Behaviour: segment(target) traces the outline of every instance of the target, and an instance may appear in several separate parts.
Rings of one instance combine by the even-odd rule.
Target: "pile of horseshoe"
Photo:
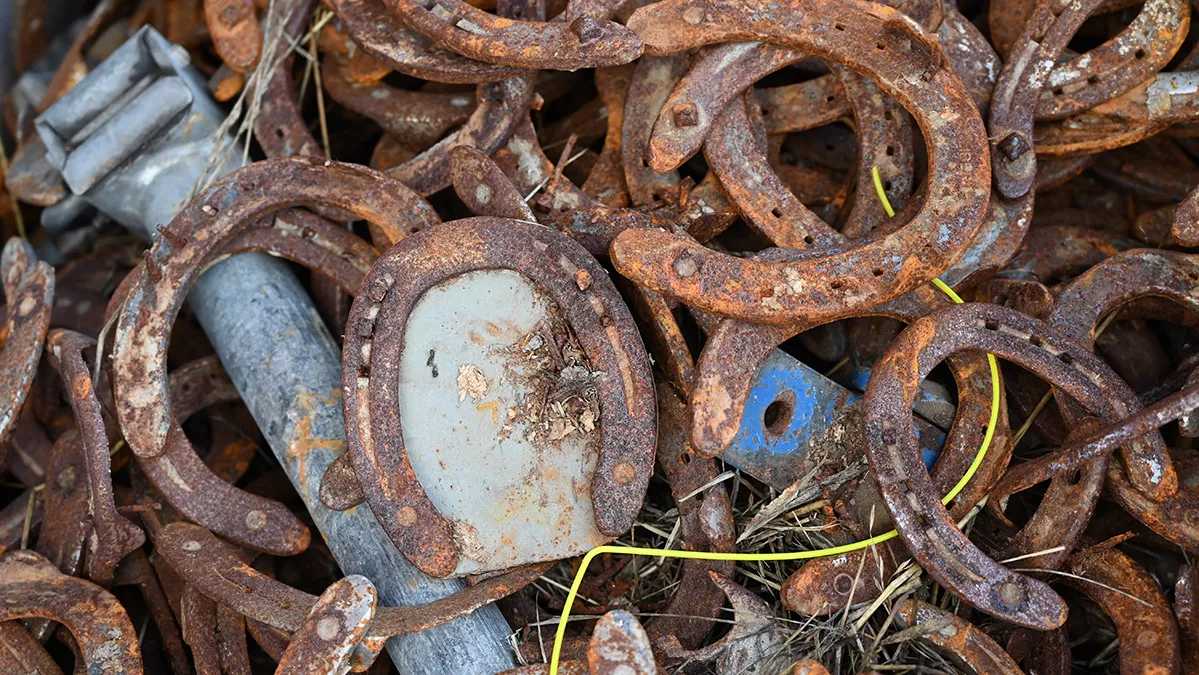
[[[385,604],[369,578],[343,574],[308,510],[369,509],[398,553],[430,578],[454,577],[469,554],[454,524],[427,495],[406,453],[397,395],[407,319],[426,290],[469,272],[506,269],[533,281],[562,313],[580,362],[594,374],[598,433],[587,495],[605,542],[720,553],[755,553],[747,527],[791,526],[793,551],[849,544],[894,529],[899,535],[866,548],[787,564],[784,583],[769,583],[755,562],[684,559],[657,596],[628,600],[644,558],[599,556],[570,612],[557,674],[750,673],[1199,673],[1199,448],[1199,252],[1199,133],[1199,38],[1184,0],[272,0],[101,0],[84,5],[41,90],[12,90],[3,106],[0,406],[0,675],[396,673],[387,641],[436,629],[495,603],[509,623],[514,673],[545,673],[577,556],[474,575],[459,591],[423,606]],[[101,213],[72,221],[40,218],[73,197],[58,172],[48,170],[34,121],[146,25],[185,51],[217,103],[243,116],[245,165],[200,187],[150,244]],[[295,269],[340,349],[345,446],[324,476],[319,505],[302,501],[185,300],[206,269],[247,251],[267,252]],[[774,460],[799,479],[789,487],[724,456],[746,426],[757,372],[779,350],[823,373],[867,372],[857,400]],[[49,2],[14,0],[10,25],[16,74],[47,66]],[[952,403],[936,462],[926,462],[915,413],[929,381]],[[765,432],[789,424],[804,400],[768,407]],[[650,509],[669,523],[656,535],[640,525]]]

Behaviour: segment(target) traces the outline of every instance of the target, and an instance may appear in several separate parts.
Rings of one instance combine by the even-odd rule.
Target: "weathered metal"
[[[164,527],[157,539],[160,553],[175,571],[194,588],[215,602],[229,606],[247,618],[290,633],[298,631],[319,598],[281,583],[254,570],[235,549],[199,526],[183,523],[175,523]],[[401,607],[379,607],[361,643],[371,661],[382,648],[387,638],[426,630],[473,611],[518,590],[539,577],[548,567],[548,563],[520,568],[481,581],[443,599],[424,605]]]
[[[343,355],[343,399],[348,426],[348,449],[363,495],[398,549],[425,573],[443,577],[454,573],[462,562],[479,563],[461,556],[450,525],[430,500],[411,467],[401,432],[397,384],[406,323],[419,297],[438,283],[466,272],[489,269],[515,270],[537,283],[561,310],[584,355],[586,370],[605,373],[593,381],[601,415],[596,423],[601,438],[591,488],[595,524],[604,535],[614,536],[627,530],[639,509],[651,471],[654,449],[653,395],[648,361],[627,309],[604,272],[585,250],[556,231],[522,222],[495,218],[472,218],[420,231],[391,249],[374,265],[353,305]]]
[[[389,0],[385,5],[409,26],[433,41],[439,46],[467,57],[488,63],[519,68],[570,70],[618,65],[632,61],[641,55],[642,45],[637,33],[603,16],[593,16],[569,10],[560,21],[551,22],[520,20],[528,17],[515,16],[506,18],[487,13],[461,0],[439,0],[429,3],[412,0]]]
[[[110,463],[110,445],[100,402],[93,389],[91,368],[84,358],[84,351],[95,347],[95,340],[74,332],[56,329],[49,334],[47,341],[48,360],[62,379],[78,430],[80,447],[86,472],[89,508],[88,538],[85,571],[88,578],[104,587],[110,585],[116,565],[129,553],[141,547],[145,541],[145,532],[118,513],[114,502]]]
[[[372,583],[363,576],[351,575],[334,583],[319,598],[305,619],[295,631],[289,644],[279,661],[276,675],[343,675],[350,669],[353,652],[365,634],[375,616],[377,599],[377,593]]]
[[[1119,643],[1119,658],[1121,671],[1170,674],[1180,672],[1179,628],[1157,581],[1128,556],[1118,550],[1101,544],[1075,553],[1067,562],[1068,570],[1077,577],[1066,577],[1063,582],[1094,601],[1115,625]]]
[[[0,279],[3,283],[6,306],[4,329],[6,335],[0,355],[3,364],[0,368],[0,443],[5,442],[13,432],[35,376],[49,326],[55,286],[53,269],[46,263],[37,260],[31,245],[23,239],[11,238],[6,243],[0,256]]]
[[[153,458],[164,453],[171,428],[171,414],[166,379],[165,348],[169,338],[169,327],[202,266],[227,238],[251,226],[260,218],[287,207],[324,203],[355,213],[382,228],[389,239],[399,240],[412,230],[430,226],[439,220],[429,205],[401,184],[365,167],[293,157],[260,162],[232,174],[192,201],[164,230],[169,233],[156,241],[148,252],[141,272],[122,309],[115,334],[113,381],[118,416],[130,446],[138,457]]]
[[[918,562],[942,585],[982,611],[1020,625],[1041,629],[1057,628],[1065,619],[1065,605],[1045,583],[1016,574],[987,558],[959,530],[937,498],[937,492],[921,468],[914,440],[904,425],[910,426],[910,411],[916,385],[942,358],[966,350],[981,350],[1012,361],[1062,388],[1089,411],[1111,422],[1136,410],[1139,405],[1135,395],[1109,367],[1062,331],[1008,309],[984,304],[949,307],[912,323],[899,337],[876,366],[866,396],[867,455],[896,528]]]
[[[263,35],[258,23],[256,9],[253,0],[204,0],[204,13],[215,50],[222,60],[235,71],[244,73],[252,71],[257,64],[262,50]]]
[[[629,21],[641,33],[650,54],[662,54],[724,40],[763,40],[791,46],[849,66],[868,76],[914,114],[929,146],[929,178],[922,210],[904,227],[861,246],[804,259],[775,262],[734,259],[658,230],[628,230],[613,241],[612,258],[617,270],[641,284],[702,309],[746,320],[776,324],[802,319],[834,319],[898,297],[948,269],[964,253],[984,216],[990,160],[981,147],[984,136],[976,108],[959,80],[944,64],[944,57],[935,44],[898,14],[891,21],[847,5],[832,7],[797,1],[766,10],[752,10],[740,3],[706,3],[695,0],[672,0],[640,8]],[[955,162],[954,171],[944,171],[942,162]],[[924,73],[924,77],[910,78],[912,72]]]
[[[41,555],[32,551],[20,550],[5,553],[0,559],[0,622],[23,618],[43,618],[59,622],[69,630],[78,648],[85,672],[94,673],[118,672],[139,675],[143,672],[137,634],[124,609],[115,597],[97,585],[62,573]]]

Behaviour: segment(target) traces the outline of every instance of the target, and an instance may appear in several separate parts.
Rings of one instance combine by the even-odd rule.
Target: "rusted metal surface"
[[[696,650],[686,650],[669,637],[659,648],[660,653],[668,658],[708,663],[714,662],[718,672],[743,672],[752,666],[765,672],[770,669],[773,662],[778,660],[785,630],[779,626],[771,609],[760,597],[715,572],[709,572],[710,580],[725,593],[734,612],[734,622],[729,632],[718,641]]]
[[[474,148],[459,146],[450,150],[450,175],[455,192],[475,215],[499,217],[537,223],[537,218],[511,182],[491,159]]]
[[[435,47],[432,41],[409,27],[377,0],[335,0],[330,3],[347,32],[362,50],[386,66],[408,75],[437,82],[473,84],[498,81],[520,74],[521,68],[498,65],[472,59]]]
[[[168,438],[168,447],[159,457],[138,459],[140,467],[166,501],[188,518],[242,546],[279,555],[294,555],[308,548],[311,532],[283,504],[234,487],[213,473],[197,454],[180,425],[195,413],[214,404],[238,399],[238,394],[214,356],[187,364],[175,370],[170,377],[171,400],[177,419]]]
[[[714,461],[695,457],[686,437],[686,408],[677,395],[666,386],[659,385],[657,389],[659,412],[659,437],[657,461],[666,476],[679,511],[683,544],[689,550],[730,552],[735,551],[733,513],[728,494],[722,485],[708,486],[718,473]],[[723,592],[708,574],[714,572],[727,578],[734,573],[733,562],[684,560],[678,587],[662,615],[648,622],[646,629],[655,644],[664,639],[676,640],[683,648],[692,649],[699,647],[710,632],[723,604]]]
[[[638,9],[629,23],[640,31],[650,54],[666,53],[723,40],[756,39],[785,44],[848,65],[873,80],[914,114],[929,144],[929,178],[922,210],[905,226],[866,245],[806,260],[770,263],[734,259],[656,230],[630,230],[618,236],[612,247],[613,261],[619,271],[639,283],[708,311],[764,323],[783,323],[801,318],[837,318],[864,307],[896,298],[947,269],[963,253],[984,217],[990,159],[980,146],[982,122],[968,94],[944,64],[940,50],[902,20],[888,21],[848,7],[831,8],[798,2],[752,15],[760,20],[751,23],[747,7],[690,0],[673,0]],[[892,249],[922,253],[901,261],[883,251]],[[899,73],[922,72],[928,76],[914,83]],[[919,48],[887,50],[899,40]],[[928,115],[925,110],[954,110],[954,115]],[[953,172],[938,168],[946,161],[956,162]],[[796,34],[790,28],[804,24],[809,29]],[[855,29],[837,31],[835,25]]]
[[[1127,672],[1160,673],[1167,674],[1180,672],[1179,630],[1158,582],[1129,557],[1118,550],[1100,545],[1077,552],[1067,562],[1068,571],[1082,578],[1066,577],[1063,582],[1094,601],[1115,625],[1119,641],[1119,658],[1121,670]]]
[[[91,369],[84,359],[84,351],[96,346],[92,339],[74,332],[57,329],[50,333],[47,342],[47,352],[50,362],[62,379],[78,428],[89,496],[90,518],[85,572],[88,578],[103,586],[108,586],[118,563],[129,553],[140,548],[145,541],[144,532],[117,512],[114,501],[110,465],[110,445],[100,402],[93,390]]]
[[[1190,564],[1184,564],[1179,568],[1177,578],[1174,585],[1174,615],[1177,623],[1180,648],[1180,660],[1183,672],[1192,672],[1199,664],[1199,617],[1196,613],[1196,583],[1199,583],[1194,566]]]
[[[603,271],[581,247],[555,231],[517,221],[474,217],[421,231],[392,248],[374,265],[352,307],[343,358],[343,398],[348,424],[347,442],[359,483],[372,510],[397,547],[415,565],[433,576],[445,576],[457,569],[459,554],[450,525],[430,501],[410,465],[401,432],[397,389],[398,363],[408,316],[423,292],[449,277],[480,269],[507,269],[520,272],[541,286],[563,312],[586,356],[588,368],[610,373],[595,383],[600,405],[601,442],[591,489],[596,526],[611,537],[626,531],[640,506],[652,466],[655,419],[645,411],[652,408],[653,394],[647,359],[627,310]]]
[[[161,554],[171,566],[195,588],[214,601],[229,606],[247,618],[290,633],[299,629],[319,598],[271,579],[252,568],[234,548],[198,526],[182,523],[165,526],[157,539]],[[419,607],[378,607],[375,617],[362,641],[368,652],[377,654],[387,638],[428,629],[446,622],[515,592],[539,577],[547,569],[548,563],[521,568],[483,580],[441,600]]]
[[[115,336],[113,384],[117,400],[117,412],[127,440],[136,455],[146,459],[162,455],[171,430],[171,412],[167,390],[165,352],[172,322],[202,266],[226,239],[252,225],[256,220],[283,208],[322,203],[346,210],[377,224],[393,241],[403,238],[409,231],[428,227],[439,220],[429,205],[400,183],[361,166],[336,163],[320,163],[299,157],[275,159],[254,164],[231,175],[192,201],[164,230],[169,233],[157,240],[150,250],[121,312]]]
[[[755,42],[722,44],[709,49],[695,61],[661,106],[645,155],[651,169],[660,172],[672,171],[699,150],[709,129],[727,105],[758,80],[803,58],[803,53],[781,46]],[[783,111],[790,106],[778,106]]]
[[[375,588],[367,578],[352,574],[336,582],[323,593],[292,637],[291,641],[279,661],[277,675],[309,675],[342,674],[350,670],[350,661],[353,651],[363,637],[375,616],[377,599]]]
[[[204,0],[204,13],[215,50],[224,62],[237,72],[245,73],[253,70],[257,64],[262,48],[263,36],[257,20],[256,9],[253,0]]]
[[[408,25],[444,48],[467,57],[488,63],[519,68],[570,70],[618,65],[629,62],[641,55],[641,41],[637,33],[603,16],[589,16],[585,13],[571,13],[562,21],[549,23],[517,20],[525,17],[504,18],[484,12],[461,0],[438,0],[432,4],[413,0],[388,0],[386,5]]]
[[[0,622],[23,618],[43,618],[59,622],[69,630],[79,650],[85,672],[92,673],[120,672],[138,675],[143,672],[137,634],[125,611],[116,598],[95,584],[63,574],[41,555],[31,551],[9,551],[0,558]]]
[[[928,623],[928,630],[920,635],[919,639],[947,652],[956,663],[976,673],[1017,675],[1024,672],[1003,648],[978,628],[968,621],[928,603],[910,599],[898,608],[896,619],[906,626],[915,628]]]
[[[587,660],[590,672],[596,675],[627,673],[631,675],[653,675],[658,672],[647,632],[636,619],[626,611],[617,610],[606,614],[596,623],[588,649]]]
[[[17,621],[0,622],[0,652],[6,657],[0,661],[0,674],[7,675],[62,675],[62,671],[54,660],[46,651],[40,642],[30,635]]]
[[[1064,390],[1094,414],[1110,422],[1136,411],[1140,403],[1125,383],[1090,352],[1061,331],[1006,308],[980,305],[947,308],[911,324],[876,365],[866,396],[867,453],[892,519],[914,557],[937,581],[979,609],[1017,624],[1044,630],[1059,626],[1065,618],[1065,605],[1044,583],[1013,573],[990,560],[963,536],[936,498],[937,492],[924,477],[914,439],[901,428],[910,410],[916,385],[940,359],[966,349],[979,349],[1007,359],[1043,377]]]
[[[48,330],[55,286],[53,269],[47,264],[36,259],[31,245],[23,239],[11,238],[6,243],[0,258],[0,274],[6,299],[5,338],[0,356],[3,365],[0,369],[0,443],[6,441],[13,431],[32,384]]]

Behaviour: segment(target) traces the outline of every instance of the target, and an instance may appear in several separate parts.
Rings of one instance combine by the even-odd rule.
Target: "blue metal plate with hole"
[[[782,351],[776,349],[760,366],[744,411],[741,428],[722,456],[729,463],[780,490],[802,477],[805,471],[804,464],[813,444],[831,424],[839,411],[860,399],[861,395],[833,381]],[[931,467],[945,442],[944,431],[916,416],[916,431],[926,466]]]

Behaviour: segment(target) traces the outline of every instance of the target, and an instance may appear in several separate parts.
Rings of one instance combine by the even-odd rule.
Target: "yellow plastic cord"
[[[743,562],[788,561],[840,555],[867,548],[887,541],[897,536],[897,532],[892,530],[883,534],[857,542],[818,550],[760,554],[746,553],[722,553],[605,545],[594,548],[584,555],[569,590],[557,628],[550,662],[549,675],[558,675],[561,649],[570,612],[588,567],[596,556],[607,553],[651,557]],[[985,457],[991,443],[999,411],[1000,398],[998,365],[993,355],[988,354],[992,387],[992,404],[989,422],[980,448],[969,468],[958,482],[941,500],[946,505],[962,491],[975,474]],[[877,193],[888,216],[893,218],[894,212],[883,189],[877,167],[872,172]],[[947,285],[935,277],[931,282],[951,298],[954,303],[963,304],[961,298]]]

